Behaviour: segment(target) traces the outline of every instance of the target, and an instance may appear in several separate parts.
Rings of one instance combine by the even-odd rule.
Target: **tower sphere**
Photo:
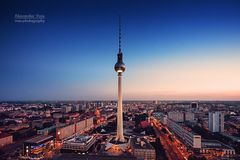
[[[122,57],[122,53],[120,53],[122,52],[118,53],[118,58],[117,62],[114,67],[116,72],[119,73],[120,73],[124,72],[126,67],[124,63],[123,62]]]

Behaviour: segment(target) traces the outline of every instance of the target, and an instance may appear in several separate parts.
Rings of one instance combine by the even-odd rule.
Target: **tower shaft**
[[[117,133],[116,140],[122,142],[126,141],[124,140],[123,131],[123,119],[122,104],[122,73],[118,73],[118,102],[117,106],[118,104],[117,108],[118,106],[117,111]]]

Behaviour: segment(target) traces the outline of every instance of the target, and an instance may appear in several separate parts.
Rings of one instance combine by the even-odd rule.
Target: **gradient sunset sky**
[[[122,47],[126,69],[123,76],[123,92],[124,100],[221,100],[240,100],[240,0],[177,0],[173,1],[135,0],[122,1],[112,0],[67,0],[61,1],[53,0],[49,1],[35,0],[30,1],[6,0],[0,2],[0,16],[1,20],[0,31],[0,100],[111,100],[117,98],[117,75],[113,69],[117,59],[118,45],[117,34],[118,28],[118,14],[122,17],[123,42]],[[43,14],[46,18],[46,23],[41,24],[21,23],[14,23],[14,14]]]

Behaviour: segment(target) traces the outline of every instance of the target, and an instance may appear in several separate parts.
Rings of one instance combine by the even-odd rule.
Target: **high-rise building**
[[[199,102],[192,102],[189,109],[191,109],[189,110],[195,112],[199,110],[198,103]]]
[[[123,119],[122,98],[122,74],[125,70],[125,64],[123,62],[123,55],[121,49],[121,27],[120,18],[119,21],[119,50],[117,56],[117,62],[114,67],[115,70],[118,74],[118,95],[117,112],[117,135],[115,140],[118,141],[123,142],[125,141],[123,133]]]
[[[192,102],[191,104],[191,108],[196,109],[198,108],[198,102]]]
[[[224,113],[220,112],[210,112],[208,118],[209,118],[208,121],[208,127],[211,132],[224,132]]]
[[[79,104],[75,104],[74,106],[73,104],[72,111],[77,112],[80,110],[80,105]]]

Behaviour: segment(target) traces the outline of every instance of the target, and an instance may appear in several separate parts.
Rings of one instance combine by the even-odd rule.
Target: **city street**
[[[159,137],[162,145],[165,150],[167,156],[169,160],[183,160],[185,159],[181,152],[177,147],[177,146],[174,145],[173,142],[170,141],[167,135],[164,134],[161,130],[161,126],[157,124],[154,121],[153,123],[154,124],[153,126],[156,133],[157,137]]]

